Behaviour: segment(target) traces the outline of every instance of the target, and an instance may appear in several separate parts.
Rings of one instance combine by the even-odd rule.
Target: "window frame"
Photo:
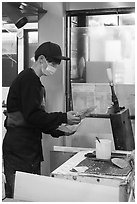
[[[106,15],[111,15],[118,14],[116,15],[122,14],[126,14],[135,13],[135,7],[122,7],[120,8],[112,8],[98,9],[94,9],[78,10],[74,10],[66,11],[65,21],[66,23],[66,34],[65,38],[66,42],[65,41],[66,47],[66,55],[67,57],[71,57],[71,21],[71,17],[85,16],[89,16]],[[65,82],[66,82],[65,86],[66,104],[66,111],[73,110],[72,92],[71,87],[71,60],[68,62],[66,62],[66,69]],[[119,16],[118,18],[118,26],[119,24]]]

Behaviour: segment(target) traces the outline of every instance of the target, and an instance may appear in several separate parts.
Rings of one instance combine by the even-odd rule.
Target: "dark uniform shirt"
[[[64,133],[55,129],[63,123],[67,123],[67,117],[66,113],[59,112],[47,113],[43,105],[43,99],[45,92],[43,85],[42,85],[39,77],[35,73],[33,69],[29,68],[22,71],[14,81],[11,86],[8,94],[7,101],[7,117],[5,121],[5,126],[7,130],[3,143],[3,156],[18,166],[21,166],[24,162],[29,163],[35,163],[43,160],[41,140],[42,132],[50,134],[54,137],[58,137]]]

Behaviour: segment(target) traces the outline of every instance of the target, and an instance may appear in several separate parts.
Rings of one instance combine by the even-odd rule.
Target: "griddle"
[[[130,164],[126,167],[122,169],[114,165],[111,161],[112,160],[100,160],[93,157],[94,158],[87,158],[89,157],[86,158],[77,165],[77,167],[80,166],[85,166],[89,168],[85,171],[85,173],[90,174],[102,175],[117,176],[126,176],[130,173],[132,169],[130,165]]]

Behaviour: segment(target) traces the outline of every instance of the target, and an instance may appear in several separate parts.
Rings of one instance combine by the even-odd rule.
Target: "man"
[[[66,134],[57,128],[63,123],[71,125],[80,123],[80,118],[76,117],[76,113],[74,111],[70,111],[66,113],[58,112],[46,113],[43,101],[44,100],[45,92],[44,86],[41,83],[40,78],[43,74],[48,77],[56,72],[58,66],[62,60],[69,60],[69,58],[62,56],[61,47],[55,43],[47,42],[41,44],[35,52],[35,60],[34,64],[31,68],[23,70],[17,77],[13,82],[10,88],[7,99],[7,116],[5,122],[5,126],[7,130],[3,142],[3,153],[4,169],[4,173],[6,177],[6,197],[13,197],[14,182],[15,172],[20,171],[37,174],[40,174],[40,165],[43,160],[42,147],[41,143],[42,133],[50,134],[54,137],[58,137]]]

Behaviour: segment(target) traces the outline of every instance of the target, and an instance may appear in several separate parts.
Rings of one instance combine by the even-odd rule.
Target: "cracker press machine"
[[[108,78],[109,80],[109,84],[111,88],[112,98],[112,104],[110,108],[108,110],[109,116],[110,114],[110,119],[111,123],[115,147],[118,150],[127,150],[129,151],[134,149],[135,148],[134,137],[130,118],[129,109],[127,109],[124,107],[120,107],[119,104],[118,99],[115,93],[114,89],[114,85],[112,77],[111,68],[108,68],[107,71]]]
[[[109,84],[111,89],[112,99],[112,103],[108,110],[106,114],[92,114],[88,117],[99,118],[110,118],[113,136],[115,147],[116,151],[117,150],[131,151],[135,149],[135,144],[133,132],[132,127],[130,114],[128,109],[124,107],[120,107],[119,104],[119,102],[114,89],[114,85],[112,77],[111,68],[108,68],[107,71],[108,78],[109,80]]]

